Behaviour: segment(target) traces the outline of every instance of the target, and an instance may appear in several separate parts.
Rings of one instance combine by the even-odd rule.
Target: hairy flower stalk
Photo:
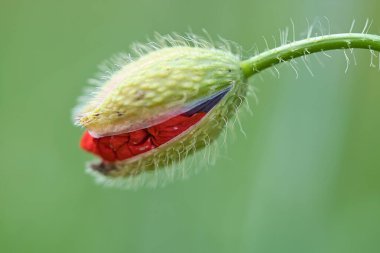
[[[106,81],[100,83],[99,87],[75,113],[75,123],[87,129],[81,140],[81,148],[98,156],[100,160],[89,164],[89,171],[101,177],[103,181],[110,182],[115,179],[124,179],[128,188],[133,180],[148,175],[156,175],[170,167],[174,170],[178,163],[196,151],[205,148],[219,136],[230,118],[234,115],[244,99],[248,90],[247,79],[253,75],[274,65],[313,53],[337,49],[362,48],[380,52],[380,37],[375,35],[350,33],[321,36],[293,42],[267,51],[245,60],[227,50],[219,48],[201,39],[192,36],[187,38],[166,36],[157,38],[157,43],[140,46],[138,52],[144,51],[136,60],[121,63],[119,70],[115,71]]]
[[[291,60],[295,58],[304,56],[310,54],[325,51],[340,49],[351,49],[356,48],[367,49],[376,51],[380,51],[380,36],[368,34],[356,33],[349,33],[345,34],[337,34],[315,37],[293,42],[267,51],[262,53],[247,60],[241,62],[241,67],[246,77],[250,77],[254,74],[271,67],[274,65]]]

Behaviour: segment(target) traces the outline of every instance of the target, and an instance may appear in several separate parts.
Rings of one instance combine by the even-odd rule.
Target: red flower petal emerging
[[[174,138],[202,119],[207,114],[204,112],[199,112],[188,116],[183,114],[179,115],[159,124],[146,128],[127,133],[105,137],[95,138],[93,137],[86,131],[83,136],[80,143],[81,148],[89,152],[99,156],[105,161],[112,162],[119,160],[124,160],[143,153],[158,147]]]

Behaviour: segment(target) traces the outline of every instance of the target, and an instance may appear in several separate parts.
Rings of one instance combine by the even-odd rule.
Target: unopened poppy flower
[[[75,115],[76,124],[87,128],[79,144],[83,149],[99,157],[99,161],[90,164],[90,170],[109,178],[127,178],[136,177],[143,173],[147,173],[178,162],[195,151],[201,149],[216,139],[245,96],[247,87],[245,83],[246,79],[243,74],[240,67],[241,58],[228,51],[215,48],[208,43],[199,44],[191,46],[181,44],[189,41],[166,37],[165,42],[170,43],[168,47],[162,46],[157,50],[150,50],[139,58],[124,65],[109,78],[77,111]]]
[[[89,170],[107,182],[114,182],[120,179],[128,182],[146,175],[155,175],[170,166],[176,166],[185,158],[215,141],[244,100],[248,89],[247,78],[273,65],[301,56],[320,51],[342,48],[369,48],[373,50],[380,50],[379,36],[350,33],[324,36],[292,42],[262,53],[243,61],[239,55],[192,36],[185,38],[178,36],[158,36],[157,42],[138,46],[139,56],[135,59],[118,63],[119,69],[112,72],[106,80],[102,81],[97,89],[75,110],[75,123],[85,128],[80,144],[81,148],[100,158],[89,165]]]

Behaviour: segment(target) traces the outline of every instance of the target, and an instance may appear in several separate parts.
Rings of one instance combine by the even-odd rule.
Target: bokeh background
[[[253,116],[243,112],[240,117],[247,137],[236,128],[236,136],[213,167],[185,181],[177,181],[162,189],[130,191],[105,188],[95,184],[93,179],[84,173],[84,163],[92,158],[77,147],[82,130],[71,125],[71,111],[88,80],[97,70],[96,65],[119,51],[128,51],[132,42],[143,41],[155,31],[162,33],[194,31],[200,33],[204,27],[213,37],[218,35],[242,44],[248,57],[255,42],[261,50],[265,48],[264,35],[273,47],[272,35],[278,39],[279,29],[290,25],[290,17],[294,20],[298,39],[307,33],[307,17],[317,28],[320,20],[325,31],[328,26],[324,16],[329,18],[332,32],[346,32],[355,18],[357,31],[361,31],[367,17],[375,19],[371,31],[380,35],[379,0],[292,0],[280,1],[240,0],[207,1],[203,0],[182,1],[164,0],[114,1],[94,0],[88,1],[0,0],[0,252],[72,252],[166,252],[261,252],[379,252],[380,244],[380,116],[380,73],[377,68],[370,68],[370,53],[356,50],[357,67],[353,63],[345,74],[346,62],[343,52],[331,53],[332,58],[320,55],[321,64],[312,56],[309,63],[313,77],[300,61],[298,80],[290,66],[280,67],[280,80],[267,72],[253,78],[251,85],[258,88],[259,104],[249,97]],[[354,57],[348,53],[352,64]]]

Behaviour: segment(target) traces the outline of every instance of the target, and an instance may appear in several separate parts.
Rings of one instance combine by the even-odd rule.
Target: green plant
[[[289,42],[284,36],[281,46],[263,52],[245,60],[241,60],[240,56],[192,34],[184,37],[178,35],[156,36],[156,41],[145,45],[139,45],[134,48],[138,55],[136,61],[125,55],[118,58],[119,69],[113,72],[106,81],[98,82],[99,87],[75,113],[76,123],[88,129],[81,141],[82,148],[101,157],[101,161],[89,164],[89,171],[97,176],[102,183],[119,184],[129,187],[143,184],[140,182],[157,184],[174,178],[179,175],[183,176],[186,171],[178,163],[196,151],[210,146],[225,128],[227,123],[244,101],[248,88],[247,79],[257,73],[281,63],[287,62],[291,64],[294,59],[316,53],[331,50],[360,48],[370,50],[372,57],[375,51],[380,51],[380,36],[366,34],[367,26],[362,33],[350,33],[325,35]]]

